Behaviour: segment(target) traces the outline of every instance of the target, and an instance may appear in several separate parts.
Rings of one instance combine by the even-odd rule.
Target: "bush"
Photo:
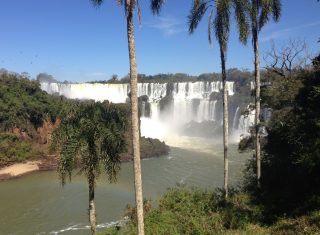
[[[60,97],[56,97],[50,96],[45,92],[40,89],[40,85],[37,81],[33,81],[23,77],[20,75],[7,72],[0,72],[0,79],[0,131],[4,132],[7,131],[12,131],[13,128],[19,128],[25,131],[30,137],[34,137],[37,128],[43,125],[43,120],[48,119],[54,121],[58,114],[62,103]]]
[[[317,211],[310,214],[303,216],[297,218],[289,219],[284,218],[279,220],[271,229],[274,234],[292,235],[299,234],[320,234],[320,211]]]
[[[16,136],[13,134],[0,133],[0,167],[2,167],[18,162],[22,162],[32,157],[33,153],[32,148],[30,142],[29,142],[25,140],[21,140]]]

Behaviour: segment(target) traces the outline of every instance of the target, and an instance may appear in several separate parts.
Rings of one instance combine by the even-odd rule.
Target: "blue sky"
[[[125,76],[129,70],[127,41],[126,34],[126,23],[123,8],[116,5],[114,0],[106,0],[103,6],[95,9],[89,0],[1,0],[0,29],[0,67],[17,72],[27,72],[34,78],[38,73],[43,72],[49,73],[59,80],[78,81],[102,80],[109,79],[112,74],[117,74],[121,77]],[[136,39],[138,72],[148,74],[181,72],[196,75],[203,73],[220,71],[220,63],[217,44],[215,41],[210,49],[207,39],[207,20],[203,20],[193,35],[188,35],[187,24],[187,17],[192,0],[167,0],[160,16],[153,16],[149,9],[149,0],[140,0],[142,11],[142,25],[139,26],[136,18]],[[281,20],[276,24],[271,22],[261,31],[260,42],[261,53],[265,52],[270,46],[271,39],[279,46],[290,39],[306,40],[310,52],[319,52],[320,44],[316,42],[320,37],[320,4],[315,0],[282,0],[283,8]],[[239,44],[236,29],[232,27],[227,59],[227,68],[233,67],[253,69],[253,56],[250,40],[246,47]]]

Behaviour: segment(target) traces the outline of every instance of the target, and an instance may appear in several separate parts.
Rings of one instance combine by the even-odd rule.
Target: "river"
[[[83,176],[75,175],[71,183],[61,187],[57,173],[53,172],[38,172],[19,178],[0,183],[0,234],[28,235],[33,234],[88,234],[89,230],[87,217],[88,197],[88,189],[86,180]],[[209,140],[189,139],[189,144],[182,141],[184,148],[179,147],[171,147],[170,155],[157,158],[142,160],[142,173],[144,196],[153,200],[155,204],[168,187],[174,187],[178,183],[210,189],[223,186],[223,150],[220,144],[210,144]],[[134,203],[133,173],[132,163],[122,163],[120,174],[117,183],[113,184],[108,183],[105,177],[101,176],[97,183],[96,194],[97,221],[100,229],[107,227],[114,221],[120,220],[123,216],[126,205]],[[240,154],[237,150],[237,145],[230,145],[230,182],[234,184],[241,179],[245,162],[249,154]]]

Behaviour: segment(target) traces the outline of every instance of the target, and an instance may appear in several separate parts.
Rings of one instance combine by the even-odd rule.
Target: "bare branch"
[[[306,68],[309,61],[311,57],[307,49],[307,45],[305,41],[297,40],[290,40],[283,46],[278,50],[276,48],[274,42],[272,42],[271,49],[264,54],[263,59],[265,63],[265,68],[269,71],[271,71],[283,77],[288,78],[292,78],[292,72]]]

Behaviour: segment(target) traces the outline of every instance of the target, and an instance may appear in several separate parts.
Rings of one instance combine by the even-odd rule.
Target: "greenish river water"
[[[88,200],[88,189],[86,179],[82,176],[74,176],[71,183],[62,188],[56,172],[38,172],[19,178],[0,183],[0,235],[16,234],[14,235],[44,234],[89,234],[87,214]],[[168,187],[173,187],[178,183],[211,189],[223,186],[223,153],[220,145],[213,145],[208,142],[199,144],[202,148],[195,149],[196,139],[183,144],[187,149],[172,147],[169,155],[159,158],[146,159],[142,161],[143,183],[144,196],[155,201],[165,192]],[[121,219],[126,205],[134,203],[133,174],[132,163],[123,163],[119,178],[116,184],[109,184],[105,178],[101,177],[98,181],[96,191],[96,203],[98,227],[102,229],[108,226],[113,222]],[[236,145],[231,145],[230,150],[230,182],[235,183],[241,179],[244,165],[249,154],[238,154]]]

